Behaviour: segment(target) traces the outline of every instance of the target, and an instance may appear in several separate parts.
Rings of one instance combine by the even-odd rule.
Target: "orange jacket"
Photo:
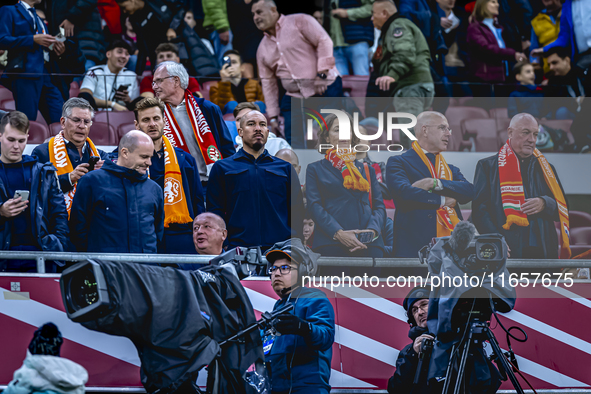
[[[230,101],[236,101],[232,93],[231,82],[220,82],[216,85],[210,87],[210,101],[219,106],[223,110],[224,106]],[[246,98],[248,102],[261,101],[265,102],[261,86],[259,82],[253,79],[249,79],[244,87]]]

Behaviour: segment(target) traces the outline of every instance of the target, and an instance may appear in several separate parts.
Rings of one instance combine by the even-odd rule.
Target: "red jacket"
[[[473,22],[468,26],[467,35],[468,52],[470,56],[470,61],[469,65],[475,78],[479,80],[487,82],[504,82],[506,78],[503,61],[515,61],[515,50],[511,48],[500,48],[494,35],[487,25],[482,22]]]

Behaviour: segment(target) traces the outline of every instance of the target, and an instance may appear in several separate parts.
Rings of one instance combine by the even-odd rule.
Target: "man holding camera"
[[[139,89],[136,73],[124,67],[128,63],[131,51],[129,44],[122,40],[116,39],[108,46],[106,54],[107,58],[107,64],[93,67],[89,69],[81,85],[79,97],[86,99],[96,109],[100,108],[117,111],[125,111],[133,109],[132,100],[136,99],[139,95]]]
[[[90,104],[84,99],[74,97],[69,99],[63,106],[61,120],[62,131],[45,143],[37,146],[32,152],[32,156],[36,157],[40,163],[50,162],[56,167],[61,190],[64,194],[67,210],[70,211],[78,180],[90,171],[101,168],[104,162],[108,157],[107,153],[97,148],[88,137],[92,123],[94,111]]]
[[[419,364],[419,359],[424,356],[423,351],[428,343],[424,340],[429,340],[433,341],[434,337],[428,333],[427,321],[429,298],[430,291],[425,287],[415,287],[408,294],[403,303],[403,307],[407,311],[408,321],[411,327],[408,336],[413,342],[400,351],[396,363],[396,370],[393,376],[388,380],[388,392],[391,394],[399,394],[412,393],[416,394],[428,392],[426,373],[428,368],[429,362],[428,357],[420,366],[424,371],[423,378],[419,379],[416,386],[414,384],[415,378]]]
[[[266,333],[263,342],[265,357],[272,384],[272,394],[296,393],[309,394],[329,394],[331,387],[329,383],[331,369],[332,349],[335,332],[334,311],[331,304],[321,290],[302,287],[302,276],[312,276],[315,272],[319,254],[314,253],[296,237],[276,244],[265,253],[273,289],[280,299],[275,303],[273,310],[277,310],[289,304],[294,305],[293,313],[281,314],[275,322],[274,329],[282,335],[275,335],[272,329]]]

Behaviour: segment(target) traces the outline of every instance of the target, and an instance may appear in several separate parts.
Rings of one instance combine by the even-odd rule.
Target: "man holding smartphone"
[[[64,195],[68,212],[70,211],[78,180],[92,169],[100,169],[108,157],[107,153],[95,147],[93,143],[88,137],[94,113],[92,106],[85,100],[81,98],[70,98],[64,105],[62,109],[62,116],[60,121],[63,129],[57,136],[51,138],[48,142],[38,145],[31,154],[42,163],[52,163],[57,170],[60,187]]]
[[[128,63],[131,50],[129,44],[122,40],[115,40],[109,46],[106,53],[107,59],[107,64],[93,67],[89,69],[81,85],[79,97],[83,98],[90,102],[93,107],[109,110],[122,111],[133,110],[132,101],[139,97],[139,86],[137,82],[137,75],[133,71],[125,69],[125,65]]]
[[[28,139],[29,121],[23,112],[13,111],[3,117],[0,124],[0,249],[19,251],[68,251],[69,245],[67,214],[65,204],[58,185],[54,167],[50,163],[40,164],[34,157],[23,154]],[[36,260],[6,260],[0,263],[0,271],[21,272],[36,272]],[[56,265],[52,262],[46,262],[46,272],[56,272]]]

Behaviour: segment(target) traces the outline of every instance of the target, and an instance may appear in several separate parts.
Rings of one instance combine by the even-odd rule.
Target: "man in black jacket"
[[[148,179],[148,170],[154,150],[154,145],[150,137],[143,132],[134,130],[129,132],[120,140],[117,165],[107,159],[100,171],[94,171],[86,175],[79,181],[70,216],[70,225],[73,242],[79,252],[128,253],[156,253],[163,238],[164,224],[164,210],[163,191],[155,181]]]
[[[427,380],[428,358],[423,364],[424,373],[417,386],[413,384],[419,362],[419,356],[421,352],[422,344],[425,339],[434,339],[434,337],[428,333],[427,323],[427,319],[430,291],[425,287],[415,287],[408,294],[403,303],[403,307],[407,311],[408,321],[410,328],[408,336],[413,342],[402,349],[399,353],[396,363],[396,370],[393,376],[388,380],[388,392],[391,394],[403,394],[412,392],[416,394],[428,392]]]
[[[0,122],[0,227],[1,250],[30,251],[50,251],[61,252],[69,249],[67,214],[63,197],[58,185],[55,169],[50,163],[44,164],[38,163],[35,158],[23,154],[28,137],[29,121],[24,113],[13,111],[4,116]],[[9,260],[0,262],[0,271],[36,272],[36,261]],[[49,261],[46,265],[46,272],[56,272],[56,266]]]

